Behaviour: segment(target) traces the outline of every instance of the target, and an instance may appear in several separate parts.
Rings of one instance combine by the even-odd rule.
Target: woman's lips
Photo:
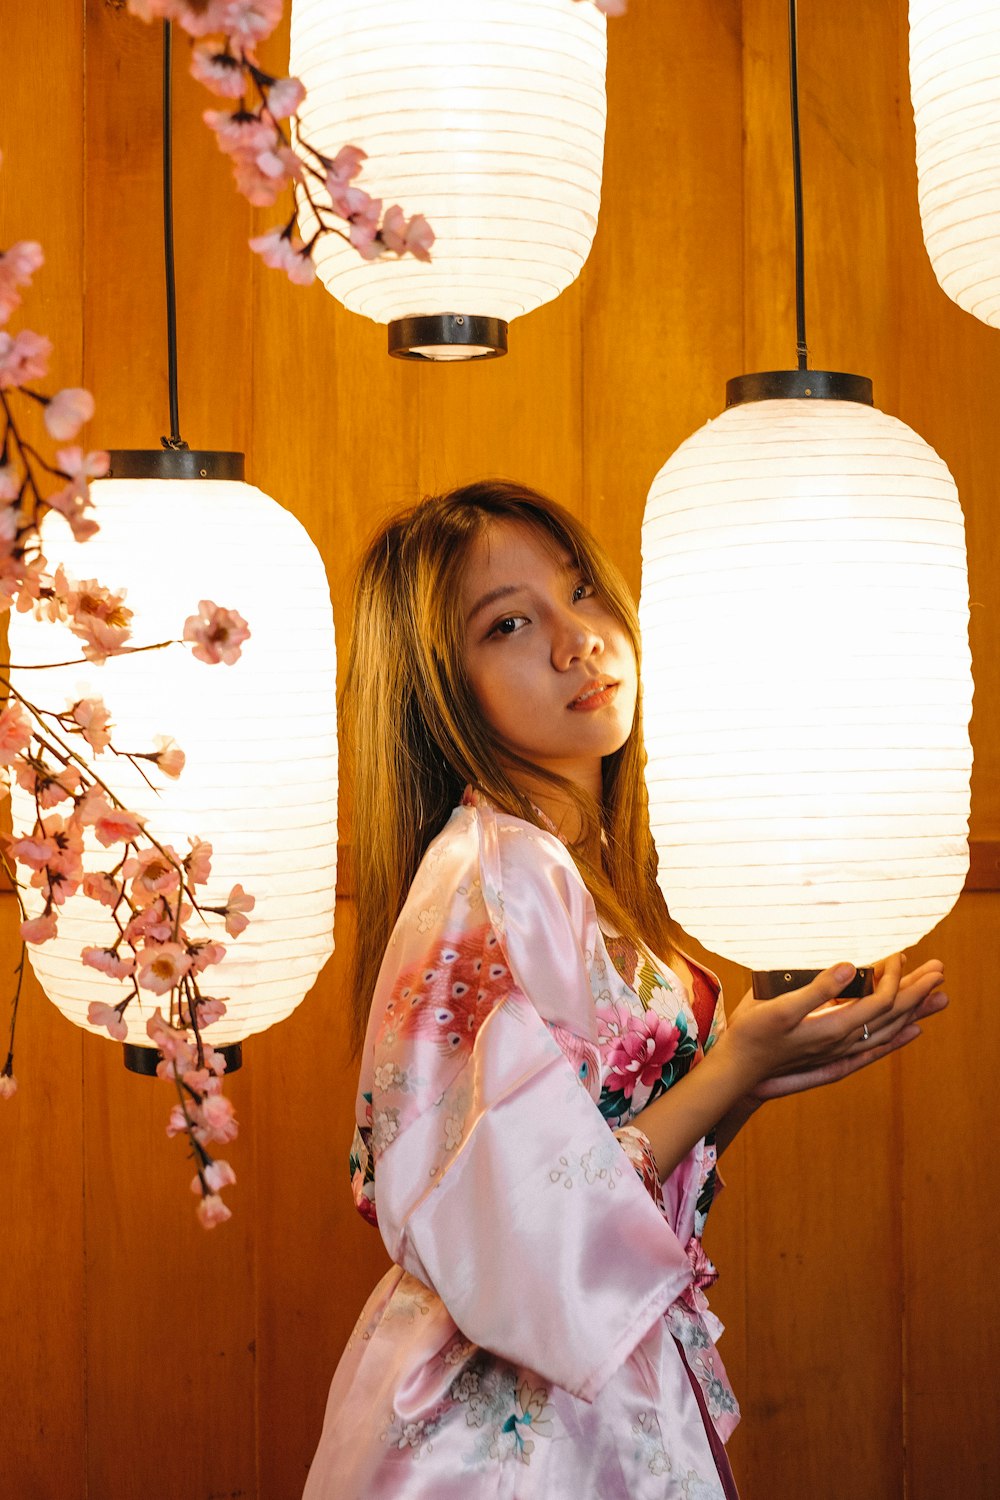
[[[580,712],[595,711],[605,706],[611,702],[618,688],[618,682],[606,682],[602,684],[596,682],[592,688],[585,689],[582,694],[570,702],[567,706],[570,710]]]

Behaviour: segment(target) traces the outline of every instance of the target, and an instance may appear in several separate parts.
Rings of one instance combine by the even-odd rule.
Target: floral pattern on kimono
[[[701,1288],[712,1278],[696,1232],[699,1202],[709,1203],[714,1152],[703,1142],[660,1184],[649,1143],[635,1117],[703,1053],[684,987],[668,970],[633,973],[634,991],[613,963],[590,897],[566,850],[553,835],[477,802],[461,806],[426,853],[382,964],[363,1057],[351,1170],[358,1210],[378,1226],[395,1265],[371,1295],[333,1380],[324,1430],[306,1491],[307,1500],[471,1499],[479,1495],[511,1500],[594,1493],[606,1500],[671,1500],[694,1492],[719,1497],[736,1493],[716,1462],[703,1409],[724,1439],[737,1419],[735,1402],[707,1397],[724,1378]]]

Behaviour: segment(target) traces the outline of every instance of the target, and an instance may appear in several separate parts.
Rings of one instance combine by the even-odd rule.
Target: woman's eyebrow
[[[507,584],[499,587],[488,592],[480,598],[470,611],[467,617],[467,625],[482,610],[501,599],[516,594],[527,587],[523,584]]]

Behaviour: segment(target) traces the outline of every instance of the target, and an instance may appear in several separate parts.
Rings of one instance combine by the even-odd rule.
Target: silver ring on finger
[[[869,1029],[866,1022],[863,1027],[862,1037],[861,1038],[862,1042],[867,1042],[869,1038]]]

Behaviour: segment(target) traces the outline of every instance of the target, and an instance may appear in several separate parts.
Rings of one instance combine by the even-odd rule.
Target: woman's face
[[[571,780],[597,797],[601,791],[601,759],[621,747],[631,733],[637,700],[637,671],[633,650],[625,630],[569,556],[525,523],[497,521],[472,545],[463,577],[462,604],[466,631],[464,661],[476,700],[500,742],[528,761]]]

